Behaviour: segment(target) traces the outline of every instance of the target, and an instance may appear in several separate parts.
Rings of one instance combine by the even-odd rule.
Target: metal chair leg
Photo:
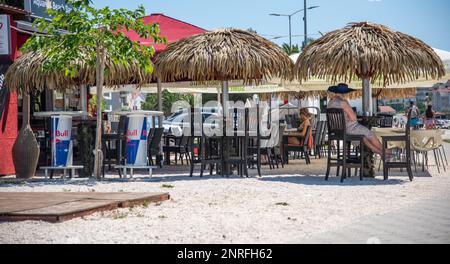
[[[441,148],[443,152],[445,159],[447,167],[448,165],[449,167],[447,158],[446,154],[445,149],[443,145],[441,145]]]
[[[440,166],[439,161],[436,154],[436,150],[433,150],[433,152],[435,160],[435,164],[437,168],[438,172],[439,174],[440,172],[440,168],[439,168]]]
[[[416,153],[413,149],[411,152],[412,156],[412,158],[414,165],[415,171],[417,174],[417,164]]]
[[[382,145],[382,153],[383,169],[383,176],[384,180],[388,180],[388,168],[386,166],[386,154],[387,142],[383,140]]]
[[[440,157],[443,169],[444,169],[444,172],[446,172],[446,169],[442,153],[441,154],[441,149],[439,148],[437,149],[438,153],[439,158]]]
[[[326,170],[325,180],[328,181],[330,172],[331,162],[331,148],[328,148],[327,153],[328,151],[327,164],[327,172]]]

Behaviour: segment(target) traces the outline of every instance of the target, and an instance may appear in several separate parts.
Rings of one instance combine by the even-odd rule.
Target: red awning
[[[160,28],[160,35],[166,38],[168,44],[190,36],[198,34],[205,33],[206,30],[188,23],[166,16],[163,14],[153,14],[144,17],[144,23],[147,24],[158,23]],[[136,41],[140,41],[144,45],[149,45],[153,44],[153,39],[141,39],[137,33],[133,31],[129,31],[123,30],[123,31],[131,40]],[[156,52],[160,52],[165,49],[166,45],[158,44],[154,46]]]
[[[396,113],[396,110],[394,109],[390,106],[379,106],[378,109],[379,107],[379,112],[382,113]]]

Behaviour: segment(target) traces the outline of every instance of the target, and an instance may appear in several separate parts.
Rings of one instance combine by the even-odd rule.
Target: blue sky
[[[449,17],[450,5],[450,0],[308,0],[308,6],[319,5],[319,8],[309,11],[308,16],[308,34],[315,38],[319,37],[319,31],[324,33],[344,26],[350,22],[368,21],[386,25],[396,30],[419,38],[433,47],[450,51],[450,21]],[[209,30],[222,27],[233,27],[245,29],[252,28],[262,35],[270,39],[273,36],[288,36],[288,19],[284,17],[277,17],[269,16],[270,13],[278,13],[289,14],[303,8],[303,0],[228,0],[224,1],[210,0],[93,0],[95,7],[103,7],[108,5],[112,8],[123,7],[133,9],[142,4],[146,7],[146,14],[161,13],[185,21]],[[304,35],[302,13],[295,15],[292,19],[292,35]],[[293,43],[301,44],[303,37],[293,37]],[[287,37],[280,39],[272,40],[279,44],[289,41]]]

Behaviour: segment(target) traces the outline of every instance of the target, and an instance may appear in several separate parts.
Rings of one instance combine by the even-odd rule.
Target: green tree
[[[46,10],[52,18],[50,20],[42,19],[36,19],[34,25],[42,32],[46,32],[46,35],[37,34],[28,39],[22,50],[42,51],[46,58],[43,68],[43,72],[62,71],[68,76],[75,76],[78,70],[78,62],[96,66],[96,75],[97,97],[101,100],[103,96],[103,85],[106,72],[105,67],[106,53],[110,57],[111,61],[117,65],[127,65],[129,61],[135,61],[148,73],[154,71],[150,60],[154,54],[153,46],[142,46],[139,42],[130,40],[126,35],[118,30],[122,29],[133,30],[142,38],[152,38],[155,43],[165,42],[159,35],[159,28],[157,24],[144,25],[143,18],[145,11],[144,7],[140,6],[135,10],[103,8],[99,9],[93,8],[91,0],[66,0],[71,10]],[[95,151],[94,174],[99,180],[101,176],[101,168],[103,154],[101,150],[101,129],[102,119],[101,108],[97,107],[97,122],[95,142]]]
[[[306,42],[306,46],[307,45],[315,41],[315,39],[313,38],[308,37]],[[303,42],[302,47],[302,49],[305,47],[303,46],[304,42],[303,40],[302,44]]]
[[[289,55],[296,54],[294,53],[299,53],[300,51],[298,44],[294,45],[292,45],[292,47],[288,44],[287,43],[283,43],[282,47],[285,52]]]
[[[162,91],[163,111],[166,116],[171,114],[172,106],[175,102],[180,101],[185,101],[189,102],[190,106],[194,104],[193,100],[194,100],[192,95],[190,94],[185,94],[171,93],[166,90]],[[146,99],[146,100],[142,105],[142,109],[145,110],[157,110],[158,108],[158,104],[157,95],[155,94],[147,94]]]
[[[424,113],[426,111],[427,107],[427,105],[425,104],[426,103],[421,101],[417,103],[417,106],[420,112],[420,113]]]
[[[89,105],[93,108],[91,109],[96,109],[97,105],[97,96],[95,95],[91,97],[88,103],[89,103]],[[101,107],[102,111],[104,111],[106,107],[106,103],[105,99],[102,99],[102,102]]]

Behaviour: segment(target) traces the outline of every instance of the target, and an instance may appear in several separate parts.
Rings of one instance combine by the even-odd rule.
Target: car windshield
[[[166,122],[183,122],[187,115],[187,113],[182,111],[175,113],[168,117],[165,121]],[[217,116],[217,114],[215,113],[202,113],[203,119],[203,121],[211,117]]]
[[[175,119],[176,118],[182,117],[180,115],[184,114],[183,113],[183,111],[179,111],[177,112],[176,112],[169,116],[166,120],[166,121],[173,122]]]

